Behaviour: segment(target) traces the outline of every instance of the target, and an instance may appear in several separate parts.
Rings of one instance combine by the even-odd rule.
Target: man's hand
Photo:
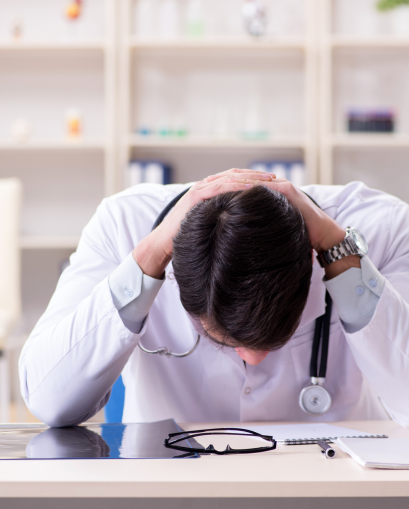
[[[346,232],[340,225],[314,204],[308,196],[286,179],[273,179],[261,184],[278,191],[285,195],[292,204],[299,208],[303,216],[307,226],[312,247],[318,253],[329,249],[340,243],[345,237]],[[360,268],[360,257],[356,255],[346,257],[331,264],[325,269],[327,279],[331,279],[352,267],[356,267]],[[241,175],[234,175],[229,177],[231,181],[245,183],[249,182]]]
[[[137,245],[133,251],[133,257],[145,274],[157,279],[161,278],[166,267],[172,257],[173,239],[178,233],[182,221],[191,208],[201,201],[209,199],[217,195],[233,191],[241,191],[266,182],[272,182],[274,175],[248,170],[232,169],[222,173],[210,176],[194,185],[179,201],[159,226]],[[231,177],[239,177],[236,179]]]

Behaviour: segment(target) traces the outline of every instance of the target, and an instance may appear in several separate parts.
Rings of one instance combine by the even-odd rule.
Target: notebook
[[[373,439],[363,440],[359,438],[340,438],[335,441],[342,451],[347,453],[359,464],[364,467],[392,469],[409,469],[409,438],[390,438],[384,441],[374,440]]]
[[[340,437],[357,438],[387,438],[387,435],[379,435],[358,431],[353,429],[336,426],[324,423],[299,423],[301,424],[279,425],[270,425],[254,426],[250,429],[261,434],[273,436],[276,441],[284,443],[284,445],[296,445],[317,443],[317,439],[327,442],[332,442]]]

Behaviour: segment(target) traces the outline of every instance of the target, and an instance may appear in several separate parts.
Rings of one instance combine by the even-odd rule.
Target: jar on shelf
[[[80,111],[76,109],[69,109],[66,114],[66,123],[67,135],[69,139],[79,139],[82,135],[82,117]]]
[[[392,26],[394,34],[395,35],[400,38],[409,38],[409,5],[402,5],[395,7],[391,14],[392,14]]]

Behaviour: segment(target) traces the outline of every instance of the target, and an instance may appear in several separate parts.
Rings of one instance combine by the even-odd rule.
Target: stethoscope
[[[321,415],[328,411],[331,405],[332,401],[330,394],[324,386],[326,376],[330,330],[330,323],[332,307],[332,300],[328,292],[326,292],[325,300],[326,304],[325,314],[316,319],[310,364],[310,375],[311,383],[300,391],[299,404],[302,410],[311,415]],[[200,342],[200,334],[198,334],[194,347],[185,353],[173,353],[165,347],[160,347],[155,350],[148,350],[139,342],[138,346],[144,353],[154,355],[154,354],[163,355],[167,357],[183,358],[192,354],[197,348]],[[176,204],[187,192],[191,188],[187,188],[178,195],[165,207],[156,220],[152,228],[152,231],[159,226],[170,211]],[[321,354],[320,366],[318,372],[318,362],[319,354]],[[319,206],[314,199],[307,195],[316,205]]]
[[[192,349],[186,352],[182,353],[174,353],[169,350],[165,347],[160,347],[155,350],[149,350],[144,347],[139,341],[138,346],[144,353],[153,355],[156,354],[165,356],[168,358],[174,357],[177,358],[183,358],[188,356],[192,354],[197,348],[199,344],[200,340],[200,334],[198,334],[196,342]],[[191,188],[187,188],[178,195],[165,207],[156,220],[153,226],[151,232],[155,229],[160,225],[167,215],[176,204],[187,192]]]

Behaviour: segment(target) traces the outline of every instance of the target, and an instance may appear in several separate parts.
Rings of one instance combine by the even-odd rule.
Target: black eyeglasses
[[[253,431],[239,428],[216,428],[210,429],[195,430],[187,432],[170,433],[164,443],[165,447],[193,454],[215,454],[219,455],[234,454],[246,454],[270,451],[276,449],[276,440],[271,436],[263,435]],[[240,448],[232,448],[228,443],[224,450],[216,450],[212,444],[205,448],[196,442],[195,437],[209,436],[214,435],[229,437],[230,436],[239,436],[243,438],[255,438],[264,440],[272,444],[267,446],[250,448],[246,447]],[[184,447],[176,444],[180,442],[190,440],[191,440],[201,447]],[[243,441],[243,445],[248,443],[248,441]]]

